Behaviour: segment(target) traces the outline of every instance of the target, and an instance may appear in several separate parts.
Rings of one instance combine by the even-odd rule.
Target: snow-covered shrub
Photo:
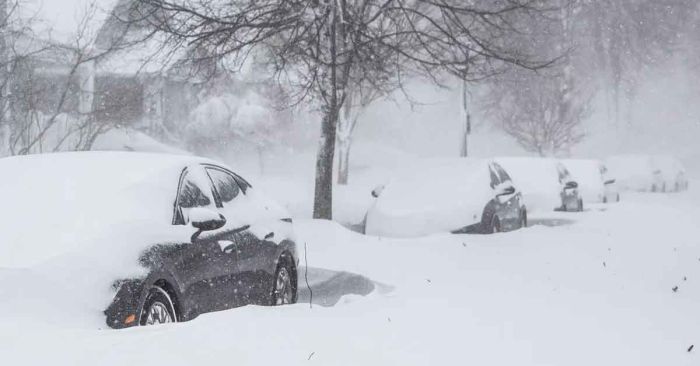
[[[226,92],[216,95],[211,95],[203,99],[201,103],[191,112],[189,123],[185,126],[183,135],[186,144],[193,150],[209,150],[213,149],[226,150],[230,148],[253,148],[259,151],[269,147],[282,140],[284,136],[284,125],[290,119],[284,113],[275,108],[275,102],[251,88],[252,89],[240,93]]]

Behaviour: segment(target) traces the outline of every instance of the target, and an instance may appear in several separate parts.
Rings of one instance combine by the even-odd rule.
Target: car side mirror
[[[514,187],[512,186],[508,186],[499,190],[497,194],[496,193],[496,197],[500,197],[514,194],[516,191]]]
[[[374,188],[371,193],[372,197],[377,198],[380,196],[385,187],[384,185],[381,185]]]
[[[610,185],[615,183],[617,181],[614,179],[608,179],[610,180],[606,180],[604,183],[604,185]]]
[[[566,183],[564,187],[566,189],[574,189],[578,188],[578,183],[574,181],[570,181]]]
[[[196,207],[189,210],[189,222],[194,228],[198,229],[192,237],[193,242],[202,232],[216,230],[222,227],[226,224],[226,220],[224,216],[217,212],[210,209],[200,207]]]

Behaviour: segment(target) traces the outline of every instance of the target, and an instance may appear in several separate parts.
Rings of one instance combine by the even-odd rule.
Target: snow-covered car
[[[495,160],[512,175],[514,184],[523,192],[524,201],[530,211],[583,211],[583,201],[578,189],[578,184],[564,165],[555,159],[528,157],[502,157]]]
[[[661,186],[657,187],[656,191],[665,192],[678,192],[687,190],[688,186],[688,182],[683,164],[675,157],[668,155],[655,155],[651,156],[651,163],[656,172],[657,170],[661,177]]]
[[[616,176],[621,188],[629,190],[648,192],[662,192],[681,191],[687,189],[688,183],[683,164],[677,159],[671,156],[659,155],[628,154],[613,156],[607,159],[606,164],[612,173]]]
[[[521,200],[521,195],[514,185],[508,173],[498,163],[480,159],[464,158],[460,159],[435,159],[418,162],[402,170],[386,184],[372,191],[373,196],[377,197],[367,214],[365,221],[365,233],[369,235],[397,237],[411,237],[443,232],[464,233],[492,233],[517,229],[527,225],[527,211]]]
[[[0,170],[5,178],[0,181],[0,198],[4,208],[0,223],[0,267],[21,269],[33,274],[41,274],[72,294],[65,297],[86,312],[106,315],[106,323],[114,328],[189,320],[203,313],[249,304],[283,304],[296,302],[297,254],[291,219],[286,211],[224,165],[207,159],[181,155],[117,152],[83,152],[37,155],[0,159]]]
[[[617,189],[615,179],[610,177],[607,169],[603,163],[597,160],[589,159],[566,159],[561,161],[572,173],[576,178],[578,185],[578,189],[584,202],[593,203],[599,203],[618,202],[620,198],[619,192]]]
[[[603,203],[618,202],[620,201],[620,191],[616,180],[607,167],[603,162],[599,161],[599,166],[600,172],[604,186],[604,190]]]
[[[616,178],[616,182],[621,189],[637,191],[654,191],[662,187],[663,183],[660,171],[654,168],[650,156],[646,155],[637,155],[629,154],[625,155],[610,156],[606,161],[605,164],[609,170]]]

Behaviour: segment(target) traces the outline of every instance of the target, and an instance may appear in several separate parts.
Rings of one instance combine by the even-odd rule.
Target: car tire
[[[604,196],[602,202],[602,203],[607,204],[608,202],[607,196]]]
[[[578,202],[578,212],[583,212],[584,210],[584,205],[582,199],[579,199]]]
[[[153,286],[149,290],[140,311],[139,325],[144,326],[177,322],[178,318],[175,307],[170,295],[162,288],[157,286]]]
[[[294,287],[294,282],[292,278],[295,272],[288,260],[287,261],[284,257],[280,259],[276,269],[273,281],[273,287],[271,293],[271,306],[291,304],[296,303],[297,297],[296,289]]]
[[[617,193],[616,198],[616,202],[620,202],[620,195],[621,194]]]

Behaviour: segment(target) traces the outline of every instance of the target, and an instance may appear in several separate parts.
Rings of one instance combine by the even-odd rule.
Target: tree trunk
[[[349,165],[350,155],[351,141],[348,139],[340,139],[338,142],[338,184],[341,185],[347,185],[349,180]]]
[[[470,116],[468,106],[468,87],[466,79],[466,74],[465,72],[462,88],[462,104],[461,115],[463,123],[463,129],[462,134],[460,156],[463,157],[468,157],[469,152],[468,147],[468,137],[470,133],[471,126]]]
[[[317,155],[316,168],[314,209],[313,218],[318,219],[332,219],[332,204],[333,168],[336,136],[337,110],[337,106],[327,111],[322,122],[320,143]]]
[[[11,155],[11,136],[12,132],[11,119],[11,107],[9,98],[11,87],[10,82],[11,70],[11,66],[9,54],[10,50],[8,45],[9,27],[8,0],[0,0],[0,78],[2,83],[0,87],[0,156],[4,156]]]
[[[330,94],[327,100],[329,105],[324,110],[325,114],[322,121],[320,143],[317,155],[315,185],[314,209],[313,216],[314,219],[332,219],[333,175],[333,169],[335,150],[337,124],[339,112],[338,93],[337,62],[337,10],[336,3],[334,3],[331,11],[330,28],[329,36],[331,63],[329,67],[330,75]]]
[[[339,113],[338,118],[337,136],[338,152],[338,170],[337,183],[340,185],[347,185],[349,178],[349,169],[350,149],[352,141],[352,135],[357,116],[353,116],[353,109],[357,108],[361,108],[361,106],[354,106],[354,91],[351,91],[347,93],[342,109]]]

